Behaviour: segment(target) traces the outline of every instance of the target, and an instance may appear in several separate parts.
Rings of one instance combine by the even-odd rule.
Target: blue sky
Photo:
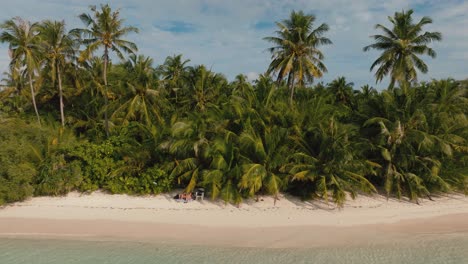
[[[1,21],[17,16],[34,21],[45,19],[65,20],[69,29],[83,26],[77,17],[80,13],[89,12],[88,6],[109,3],[112,8],[120,8],[122,17],[126,19],[127,24],[140,28],[140,33],[130,35],[126,38],[138,44],[140,53],[154,58],[156,64],[161,64],[167,56],[182,53],[193,65],[204,64],[213,70],[224,74],[231,80],[239,73],[245,74],[252,79],[266,70],[270,60],[270,54],[265,50],[271,45],[262,39],[272,35],[276,29],[274,22],[286,19],[292,10],[299,10],[316,15],[318,24],[323,23],[329,24],[330,30],[327,35],[335,44],[323,48],[326,57],[324,61],[329,71],[320,81],[327,82],[339,76],[344,76],[358,88],[365,83],[382,88],[386,86],[386,82],[376,85],[373,75],[368,69],[377,56],[377,52],[362,52],[362,47],[373,42],[368,36],[379,33],[373,29],[376,23],[389,25],[387,17],[397,11],[411,8],[415,9],[415,19],[419,19],[423,16],[429,16],[435,20],[433,24],[426,27],[427,31],[440,31],[443,35],[443,42],[431,44],[438,54],[436,59],[424,58],[429,66],[429,74],[419,76],[420,80],[451,77],[461,79],[468,79],[468,1],[458,0],[435,1],[425,0],[289,0],[172,0],[168,1],[156,0],[119,0],[104,2],[81,0],[16,0],[3,2],[0,12]],[[9,60],[6,43],[0,46],[0,72],[6,71]]]

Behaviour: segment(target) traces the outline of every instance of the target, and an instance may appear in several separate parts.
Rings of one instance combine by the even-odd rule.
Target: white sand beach
[[[278,247],[305,247],[332,244],[368,242],[376,243],[393,238],[404,238],[409,236],[440,235],[458,233],[468,234],[468,197],[456,194],[437,197],[432,200],[420,200],[419,205],[405,200],[387,199],[381,196],[360,196],[355,200],[349,200],[341,210],[334,205],[318,201],[303,202],[296,198],[282,195],[275,205],[272,197],[262,197],[257,203],[253,200],[242,203],[239,208],[222,202],[212,202],[208,199],[184,203],[173,200],[173,194],[139,197],[124,195],[111,195],[98,192],[83,194],[73,192],[64,197],[39,197],[0,208],[0,236],[46,236],[154,240],[169,242],[184,242],[190,244],[209,244],[239,246]]]

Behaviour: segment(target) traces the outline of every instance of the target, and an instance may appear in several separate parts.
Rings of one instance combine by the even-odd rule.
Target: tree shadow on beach
[[[330,200],[327,202],[326,200],[322,199],[317,199],[319,198],[313,199],[303,200],[297,197],[290,196],[289,195],[288,200],[294,204],[299,207],[308,209],[312,210],[316,210],[333,211],[337,209],[339,208]]]

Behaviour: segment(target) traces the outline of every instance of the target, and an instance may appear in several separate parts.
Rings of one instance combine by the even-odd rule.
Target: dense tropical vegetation
[[[136,54],[137,46],[122,38],[137,29],[125,24],[118,11],[113,12],[108,5],[91,8],[92,14],[79,15],[87,28],[66,31],[64,22],[44,20],[35,24],[16,17],[1,24],[0,40],[10,46],[11,62],[0,91],[0,204],[21,200],[33,195],[61,195],[73,190],[88,192],[100,189],[113,193],[155,194],[183,187],[189,192],[197,186],[204,186],[210,197],[237,204],[243,199],[260,195],[271,195],[277,198],[280,192],[287,192],[305,199],[322,198],[342,206],[348,195],[379,193],[398,198],[407,197],[414,201],[444,192],[468,192],[468,82],[450,79],[416,83],[416,69],[424,73],[428,68],[415,54],[436,55],[428,45],[430,41],[441,39],[439,33],[421,33],[421,27],[432,21],[424,17],[417,25],[411,22],[412,11],[398,13],[391,19],[394,29],[378,25],[387,35],[375,37],[376,43],[364,49],[374,48],[385,51],[371,68],[381,65],[376,74],[377,82],[389,73],[393,85],[387,90],[379,91],[367,85],[356,90],[353,83],[341,77],[327,84],[313,82],[326,71],[319,45],[332,44],[324,35],[329,28],[325,23],[313,29],[314,16],[292,11],[290,18],[278,24],[277,36],[267,38],[272,44],[272,62],[265,74],[252,83],[240,74],[231,83],[221,74],[213,72],[202,65],[188,66],[189,61],[181,55],[169,56],[161,66],[154,66],[152,58]],[[122,61],[111,61],[110,51],[115,52]],[[92,56],[96,52],[102,52],[105,56]]]

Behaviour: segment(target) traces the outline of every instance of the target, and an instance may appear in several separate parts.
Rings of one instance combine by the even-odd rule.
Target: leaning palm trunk
[[[106,136],[109,137],[109,130],[108,111],[108,107],[107,88],[107,76],[108,56],[108,48],[106,45],[104,52],[104,64],[103,69],[104,89],[104,95],[105,107],[104,112],[105,124],[105,128]]]
[[[61,74],[60,69],[58,64],[57,67],[57,73],[59,89],[59,102],[60,106],[61,122],[63,128],[65,125],[64,109],[63,96],[63,92],[61,78]]]
[[[31,73],[28,74],[30,86],[31,92],[32,101],[35,112],[39,125],[41,125],[40,117],[38,111],[35,98],[35,94],[33,86]]]
[[[293,82],[293,71],[291,70],[288,75],[287,87],[290,89],[292,88]]]

